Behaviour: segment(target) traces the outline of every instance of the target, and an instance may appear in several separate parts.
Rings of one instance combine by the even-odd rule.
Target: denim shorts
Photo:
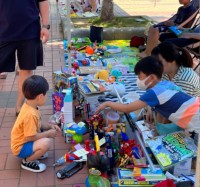
[[[35,142],[28,142],[24,144],[18,156],[19,158],[23,158],[23,159],[28,157],[32,155],[33,153],[33,143]]]

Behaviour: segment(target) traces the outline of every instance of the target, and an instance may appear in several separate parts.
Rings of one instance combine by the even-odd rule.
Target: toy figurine
[[[89,122],[90,136],[90,140],[93,140],[94,138],[94,132],[96,132],[100,140],[104,135],[103,128],[104,121],[103,118],[104,117],[100,114],[96,115],[94,115],[89,119],[88,124]]]
[[[82,59],[82,65],[84,66],[88,66],[89,64],[89,60],[88,62],[85,58],[83,61]]]
[[[118,167],[125,167],[128,163],[130,159],[130,157],[126,154],[124,154],[121,158],[120,156],[119,163]]]
[[[73,61],[72,66],[75,70],[79,69],[79,65],[78,62],[74,62]]]
[[[89,143],[90,145],[90,141],[89,140],[85,140],[84,144],[85,142],[85,150],[89,152],[91,149]]]
[[[115,77],[115,78],[118,83],[118,77],[122,75],[122,72],[116,69],[111,71],[111,75]]]
[[[114,129],[113,124],[109,124],[107,125],[109,126],[105,127],[105,131],[108,132],[112,132]]]
[[[117,123],[116,125],[118,135],[119,133],[120,135],[121,131],[125,133],[126,131],[126,125],[123,123]]]

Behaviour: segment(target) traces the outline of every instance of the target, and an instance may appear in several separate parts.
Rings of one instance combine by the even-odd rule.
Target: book
[[[156,184],[155,182],[147,181],[139,181],[133,177],[133,173],[132,169],[121,168],[117,168],[118,185],[118,186],[129,187],[140,187],[138,186],[145,187],[150,187],[154,185],[152,184]]]
[[[168,29],[172,32],[177,36],[180,36],[183,32],[184,31],[177,28],[179,27],[175,26],[170,26]]]
[[[93,94],[100,93],[108,91],[110,91],[109,88],[108,84],[105,81],[101,80],[92,80],[90,81],[85,81],[79,82],[79,88],[86,94]]]
[[[184,131],[181,131],[172,133],[166,135],[158,136],[150,140],[147,140],[147,143],[152,152],[153,153],[161,168],[161,169],[165,170],[171,167],[175,164],[183,161],[189,158],[194,158],[197,154],[197,147],[194,143],[194,141],[191,137],[187,136],[185,132]]]
[[[155,172],[154,170],[153,172],[151,168],[144,168],[134,167],[133,172],[133,176],[136,177],[141,177],[139,176],[148,177],[158,177],[163,175],[163,171],[159,168],[155,168]]]
[[[157,182],[162,181],[167,179],[167,178],[162,172],[161,176],[145,176],[145,181],[152,181],[150,182],[156,181]]]

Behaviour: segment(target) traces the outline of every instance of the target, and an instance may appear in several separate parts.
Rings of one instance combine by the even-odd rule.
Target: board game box
[[[150,140],[147,140],[147,143],[155,157],[162,169],[165,170],[170,167],[171,167],[175,164],[183,161],[189,158],[195,157],[197,154],[197,147],[194,143],[194,141],[191,137],[187,136],[185,132],[183,131],[178,131],[180,132],[171,133],[166,135],[158,136]]]

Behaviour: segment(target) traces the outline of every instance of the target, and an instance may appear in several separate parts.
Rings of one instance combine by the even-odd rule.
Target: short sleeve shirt
[[[196,8],[192,5],[188,5],[190,6],[184,7],[183,6],[178,9],[176,19],[175,18],[174,23],[178,25],[182,23],[192,15],[196,10]],[[191,26],[191,22],[190,22],[188,23],[183,27],[185,27],[187,28]]]
[[[11,134],[11,149],[14,155],[18,155],[19,154],[22,147],[25,142],[25,137],[33,136],[38,133],[40,132],[41,125],[40,114],[38,110],[34,108],[33,108],[25,103],[22,108],[21,107],[20,113],[12,129]]]
[[[200,96],[200,79],[198,74],[191,68],[180,66],[177,73],[176,73],[174,77],[171,81],[178,86],[181,87],[184,92],[192,96]],[[166,74],[164,74],[162,78],[164,80],[170,80],[169,76]]]
[[[196,130],[197,132],[200,128],[199,122],[200,108],[200,99],[196,97],[192,97],[185,93],[180,90],[182,89],[169,81],[161,81],[161,82],[152,88],[151,88],[144,94],[140,97],[140,100],[144,102],[148,105],[155,109],[155,110],[168,119],[182,128],[187,129],[190,131]]]
[[[40,33],[41,25],[40,27],[39,7],[39,3],[45,0],[1,0],[0,3],[0,42],[5,41],[17,41],[31,39],[40,38]]]

